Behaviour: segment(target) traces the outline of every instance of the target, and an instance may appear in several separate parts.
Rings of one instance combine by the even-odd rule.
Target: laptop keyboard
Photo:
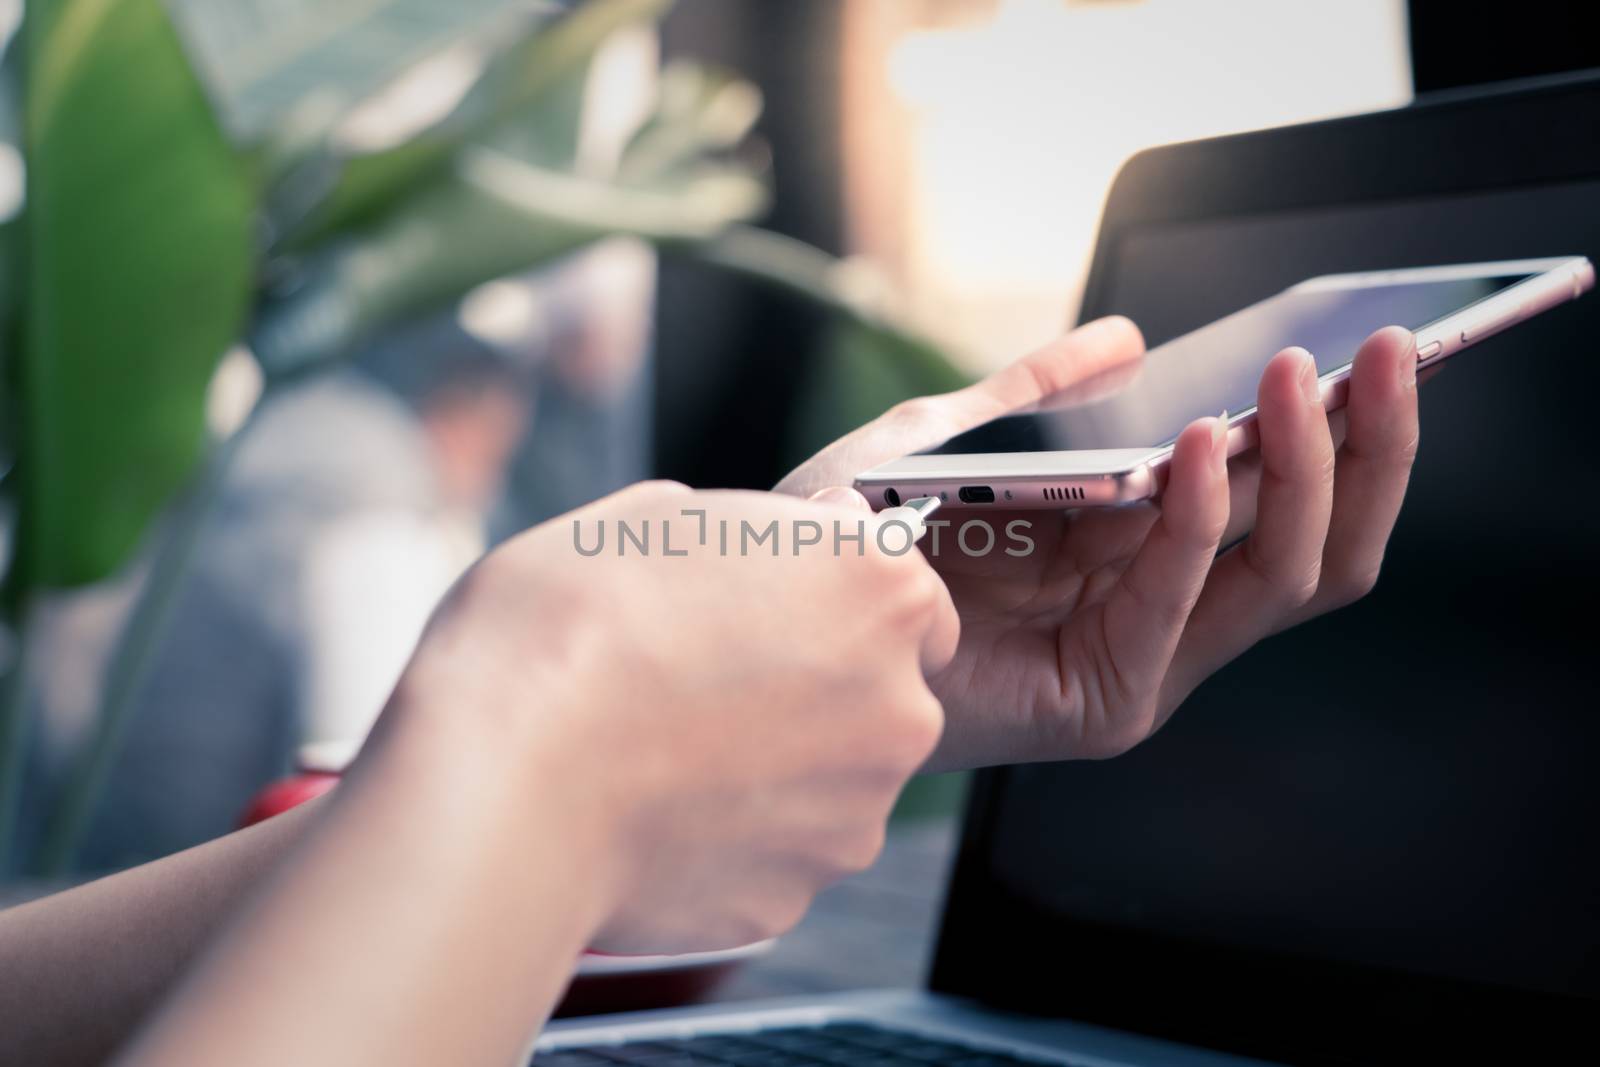
[[[1030,1059],[1003,1051],[982,1048],[863,1023],[853,1022],[728,1034],[709,1034],[686,1038],[643,1041],[613,1045],[567,1048],[536,1054],[530,1067],[936,1067],[1038,1067],[1067,1061]]]

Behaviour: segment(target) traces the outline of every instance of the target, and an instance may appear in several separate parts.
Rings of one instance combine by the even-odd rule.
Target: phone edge
[[[882,470],[897,459],[857,475],[855,486],[875,509],[893,506],[884,493],[894,490],[902,500],[924,495],[938,497],[947,508],[979,512],[993,508],[1016,510],[1057,510],[1121,506],[1157,498],[1164,487],[1173,446],[1157,446],[1129,468],[1088,474],[1045,471],[1002,475],[980,469],[982,461],[1001,454],[976,453],[951,459],[972,463],[971,475],[935,478]],[[1462,265],[1451,270],[1522,263],[1549,263],[1549,269],[1413,331],[1419,370],[1435,365],[1511,327],[1582,295],[1595,286],[1595,269],[1587,257],[1580,255]],[[1258,444],[1255,406],[1229,416],[1228,456],[1244,453]],[[1330,413],[1345,406],[1352,363],[1347,363],[1320,376],[1324,407]],[[961,499],[961,489],[979,486],[994,489],[994,503],[969,503]],[[1446,268],[1410,268],[1403,271],[1370,272],[1366,275],[1414,273]]]

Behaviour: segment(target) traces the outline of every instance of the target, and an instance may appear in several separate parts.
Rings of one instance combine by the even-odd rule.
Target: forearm
[[[124,1044],[242,898],[281,860],[316,817],[322,801],[315,801],[266,823],[48,898],[0,912],[0,1019],[6,1020],[0,1040],[0,1065],[100,1064]]]
[[[586,791],[557,760],[530,759],[528,746],[466,730],[412,730],[393,713],[315,827],[190,975],[126,1058],[129,1064],[302,1063],[510,1063],[533,1036],[563,988],[575,959],[604,915],[606,882],[594,825],[577,801]],[[543,810],[529,811],[530,783],[539,783]]]

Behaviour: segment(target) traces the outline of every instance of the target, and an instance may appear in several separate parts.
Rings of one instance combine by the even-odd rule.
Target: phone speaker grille
[[[1066,486],[1064,487],[1048,487],[1043,490],[1045,499],[1055,501],[1083,500],[1085,496],[1084,489],[1079,486]]]

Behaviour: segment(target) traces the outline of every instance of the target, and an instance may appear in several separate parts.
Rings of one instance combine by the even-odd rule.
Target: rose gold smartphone
[[[894,506],[914,497],[933,496],[954,508],[1053,509],[1116,505],[1158,496],[1178,433],[1195,418],[1229,412],[1229,455],[1248,450],[1256,445],[1255,398],[1259,378],[1269,360],[1282,349],[1297,344],[1314,353],[1328,411],[1344,405],[1352,360],[1362,340],[1384,325],[1399,324],[1415,331],[1420,367],[1436,364],[1487,337],[1580,295],[1594,286],[1595,270],[1586,257],[1574,256],[1319,276],[1149,351],[1144,360],[1122,376],[1085,384],[1026,413],[1001,418],[962,434],[929,451],[890,462],[858,475],[856,486],[875,507]]]

